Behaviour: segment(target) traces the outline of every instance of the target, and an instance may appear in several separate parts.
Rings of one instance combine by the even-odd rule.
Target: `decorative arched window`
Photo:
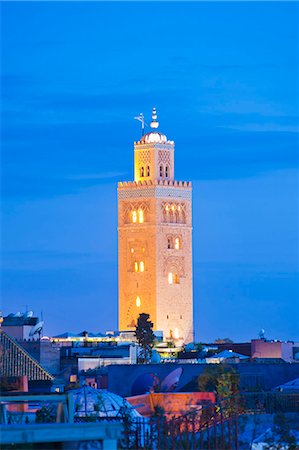
[[[149,177],[150,175],[150,167],[148,164],[147,169],[147,175],[145,176]]]
[[[144,214],[142,209],[139,209],[138,212],[138,219],[139,223],[143,223],[144,221]]]
[[[160,177],[163,177],[163,167],[161,164],[159,168]]]
[[[136,306],[139,307],[141,306],[141,300],[139,296],[137,296],[136,299]]]
[[[144,268],[146,268],[144,266],[144,262],[142,261],[140,261],[139,266],[139,270],[140,272],[144,272]]]
[[[179,284],[180,282],[179,275],[177,273],[169,272],[168,275],[168,283],[171,284]]]
[[[168,178],[169,176],[169,168],[167,164],[165,167],[165,177]]]
[[[168,249],[172,249],[173,248],[173,244],[172,237],[169,236],[167,239],[167,247]]]
[[[181,242],[179,237],[176,237],[174,243],[174,247],[177,251],[178,250],[181,248]]]
[[[137,222],[137,212],[135,209],[134,212],[133,210],[131,214],[132,222],[135,223]]]
[[[141,166],[140,171],[140,177],[144,177],[144,166]]]

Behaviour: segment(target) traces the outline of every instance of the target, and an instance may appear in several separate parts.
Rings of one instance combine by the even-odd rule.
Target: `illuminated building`
[[[157,131],[158,125],[156,110],[154,108],[151,125],[152,131],[143,135],[139,141],[134,143],[134,181],[118,183],[118,247],[119,277],[119,330],[134,330],[139,313],[148,313],[154,325],[154,330],[163,331],[164,340],[173,340],[179,343],[193,341],[193,305],[192,282],[192,188],[190,182],[174,181],[174,142],[168,140],[165,135]]]

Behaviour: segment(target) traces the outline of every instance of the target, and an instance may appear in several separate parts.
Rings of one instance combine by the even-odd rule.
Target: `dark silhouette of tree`
[[[149,360],[152,354],[152,350],[155,340],[155,336],[153,332],[153,323],[149,319],[149,314],[141,313],[138,318],[136,327],[135,334],[137,342],[141,348],[141,354],[139,358],[138,358],[140,362],[145,362]]]

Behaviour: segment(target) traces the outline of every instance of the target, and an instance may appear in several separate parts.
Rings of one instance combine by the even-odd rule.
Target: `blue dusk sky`
[[[78,332],[85,330],[96,332],[117,329],[117,181],[133,179],[133,144],[141,135],[140,123],[132,119],[142,111],[149,123],[152,106],[157,106],[161,130],[175,143],[175,178],[193,181],[194,321],[197,341],[210,341],[222,336],[241,341],[257,337],[260,329],[264,327],[266,338],[298,340],[298,265],[298,115],[299,103],[298,42],[299,4],[284,2],[127,2],[2,2],[2,314],[31,309],[45,320],[45,334],[54,335],[65,331]]]

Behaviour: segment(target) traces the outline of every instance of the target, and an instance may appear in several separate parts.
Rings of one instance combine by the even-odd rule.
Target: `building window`
[[[140,177],[144,177],[144,168],[145,167],[141,166],[140,171]]]
[[[169,319],[169,316],[167,314],[167,319]]]
[[[168,237],[167,240],[167,247],[168,249],[172,249],[173,247],[172,237]]]
[[[169,176],[169,168],[166,164],[165,169],[165,177],[168,178]]]
[[[177,237],[176,236],[175,241],[174,248],[177,250],[179,250],[181,247],[180,239]]]
[[[177,274],[173,274],[173,283],[175,284],[179,284],[180,282],[179,275]]]
[[[134,264],[134,271],[137,272],[138,272],[138,262],[135,261]]]
[[[77,381],[77,375],[70,375],[70,382],[73,383]]]
[[[147,166],[147,177],[151,176],[150,175],[150,166]]]
[[[132,211],[132,222],[135,223],[137,222],[137,213],[134,209],[134,211]]]
[[[139,296],[137,296],[136,299],[136,306],[139,308],[141,305],[141,300]]]
[[[163,177],[163,167],[164,166],[160,165],[159,169],[160,175],[160,177]]]
[[[179,284],[180,282],[179,275],[176,273],[169,272],[168,275],[168,283],[171,284]]]
[[[138,215],[139,223],[143,223],[144,221],[144,214],[142,209],[139,209],[138,211]]]
[[[175,339],[178,339],[179,337],[179,332],[178,328],[175,328],[174,333],[173,335]]]
[[[140,261],[139,267],[139,271],[142,272],[144,272],[144,262],[142,261]]]

